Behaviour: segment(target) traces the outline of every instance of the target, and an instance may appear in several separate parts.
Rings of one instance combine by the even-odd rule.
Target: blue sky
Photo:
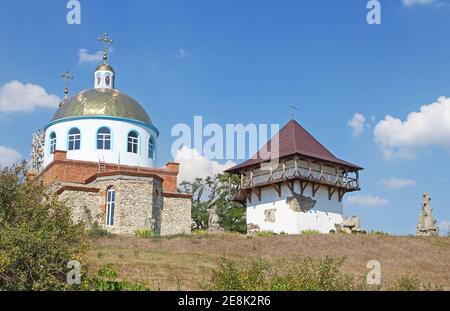
[[[171,160],[170,149],[174,139],[170,135],[172,126],[178,122],[192,124],[194,115],[203,115],[205,123],[278,123],[283,126],[290,118],[289,104],[299,106],[297,120],[337,156],[363,166],[361,196],[346,204],[346,215],[359,214],[365,228],[400,234],[414,233],[419,213],[421,194],[427,190],[433,199],[435,216],[439,222],[450,220],[450,208],[447,192],[450,187],[450,155],[449,104],[436,102],[439,97],[450,97],[450,1],[438,0],[423,4],[407,5],[401,0],[382,0],[382,25],[367,25],[366,0],[333,1],[325,0],[226,0],[136,0],[132,1],[80,0],[82,7],[81,25],[67,25],[66,20],[66,1],[2,0],[0,6],[0,88],[13,80],[38,85],[48,93],[63,97],[64,82],[58,77],[67,69],[71,69],[75,77],[71,87],[71,94],[92,87],[92,74],[97,62],[79,63],[80,48],[94,54],[102,48],[95,38],[107,30],[115,41],[110,61],[117,73],[117,88],[132,96],[142,103],[161,132],[159,143],[159,165]],[[43,127],[52,115],[55,109],[38,107],[30,111],[1,111],[1,99],[7,95],[0,92],[0,145],[28,157],[32,132]],[[364,116],[365,122],[359,123],[365,131],[354,136],[348,122],[356,112]],[[388,115],[405,122],[411,112],[419,112],[424,104],[430,108],[408,123],[389,122],[379,125]],[[385,149],[393,151],[389,158]]]

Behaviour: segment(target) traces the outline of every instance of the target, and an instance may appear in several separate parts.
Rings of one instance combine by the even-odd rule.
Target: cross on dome
[[[108,37],[108,33],[105,33],[103,37],[99,37],[98,40],[99,41],[104,43],[104,52],[103,59],[105,64],[107,63],[108,57],[108,46],[109,44],[113,44],[113,40]]]
[[[64,79],[66,84],[64,92],[65,96],[65,100],[66,99],[68,98],[69,90],[69,81],[74,79],[74,78],[70,71],[68,69],[62,76],[61,74],[61,78]]]

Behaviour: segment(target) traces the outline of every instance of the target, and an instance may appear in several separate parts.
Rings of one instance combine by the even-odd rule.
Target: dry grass
[[[91,267],[96,270],[106,263],[112,263],[119,272],[120,277],[133,281],[139,281],[149,285],[152,290],[199,290],[199,283],[210,278],[212,269],[216,267],[219,258],[223,256],[244,263],[248,262],[259,257],[273,263],[280,269],[300,256],[323,257],[327,255],[334,258],[347,257],[343,270],[362,280],[367,272],[366,265],[369,260],[379,260],[382,268],[383,287],[388,288],[398,276],[418,276],[422,281],[441,286],[450,291],[450,238],[428,238],[350,235],[313,235],[295,236],[249,237],[233,234],[223,234],[219,235],[203,235],[187,237],[159,238],[146,239],[133,237],[116,237],[93,240],[88,256]]]

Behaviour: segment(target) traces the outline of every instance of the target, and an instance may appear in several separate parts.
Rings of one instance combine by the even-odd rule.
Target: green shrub
[[[14,291],[21,290],[62,290],[75,289],[67,284],[68,262],[76,260],[84,267],[84,254],[87,246],[86,232],[82,225],[75,225],[72,221],[70,210],[54,197],[49,197],[39,182],[33,182],[27,179],[26,163],[24,163],[8,168],[0,169],[0,290]]]
[[[200,230],[193,230],[192,233],[194,235],[202,236],[205,235],[209,235],[209,232],[207,230],[203,230],[199,229]]]
[[[317,230],[304,230],[299,233],[302,235],[316,235],[321,234],[321,232]]]
[[[246,209],[244,205],[233,200],[237,194],[241,183],[239,175],[219,174],[213,177],[208,177],[204,179],[198,178],[192,182],[186,182],[180,183],[179,192],[193,195],[192,204],[192,210],[191,214],[193,222],[192,230],[203,230],[208,229],[208,225],[209,213],[208,208],[214,200],[218,208],[219,219],[220,227],[229,232],[237,232],[243,234],[247,232],[246,213]]]
[[[259,259],[240,269],[235,262],[222,258],[219,263],[218,268],[214,271],[210,281],[202,285],[203,289],[218,291],[331,291],[354,290],[364,289],[364,285],[356,283],[352,277],[340,271],[345,259],[335,260],[328,257],[321,259],[308,258],[300,258],[298,262],[288,267],[284,273],[277,272],[273,267]]]
[[[389,234],[385,232],[373,230],[370,231],[366,234],[370,235],[385,236],[389,236]]]
[[[135,236],[141,238],[153,238],[158,236],[151,230],[149,229],[138,229],[136,230],[135,231]]]
[[[90,231],[89,229],[89,236],[93,238],[111,237],[114,236],[110,232],[103,228],[96,222],[97,223],[94,223],[91,229]]]
[[[273,231],[258,231],[257,233],[256,231],[256,236],[259,237],[270,237],[276,235]]]
[[[96,277],[92,278],[89,283],[92,290],[99,291],[149,291],[149,289],[143,285],[139,283],[133,283],[133,282],[117,280],[118,275],[111,264],[107,264],[102,267],[99,271]]]
[[[401,277],[398,277],[395,282],[393,288],[392,286],[391,290],[396,291],[439,291],[444,289],[440,286],[434,286],[428,283],[424,283],[416,276],[408,277],[410,276],[405,276]]]

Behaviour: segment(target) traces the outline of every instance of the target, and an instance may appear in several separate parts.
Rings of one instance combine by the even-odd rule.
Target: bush
[[[321,232],[317,230],[304,230],[300,232],[300,234],[305,235],[316,235],[321,234]]]
[[[385,232],[373,230],[370,231],[366,234],[370,235],[383,236],[389,236],[389,234]]]
[[[153,238],[158,236],[151,230],[149,229],[138,229],[136,230],[135,231],[135,236],[141,238]]]
[[[10,168],[0,169],[0,290],[14,291],[19,290],[60,290],[75,289],[67,284],[68,262],[74,260],[84,264],[83,256],[86,249],[86,235],[83,226],[73,224],[70,210],[55,198],[47,196],[43,187],[37,182],[27,180],[27,172],[25,162]]]
[[[258,237],[270,237],[276,235],[273,231],[259,231],[254,234]]]
[[[364,285],[356,283],[350,275],[345,274],[340,271],[345,259],[335,260],[328,257],[321,259],[313,259],[308,257],[299,259],[297,263],[288,267],[284,273],[277,272],[273,267],[259,259],[240,269],[235,262],[222,258],[220,261],[217,269],[213,271],[213,275],[210,281],[202,285],[203,289],[218,291],[331,291],[354,290],[364,289]]]
[[[209,232],[206,230],[193,230],[192,233],[193,235],[202,236],[209,235]]]
[[[139,283],[135,283],[127,281],[123,281],[117,280],[118,275],[111,264],[107,264],[102,267],[99,271],[96,277],[92,278],[89,283],[92,290],[101,291],[149,291],[149,289],[143,285]]]
[[[444,289],[440,286],[434,286],[428,283],[426,284],[421,281],[417,276],[407,277],[409,276],[398,277],[392,289],[390,290],[397,291],[430,291],[442,290]]]
[[[89,232],[89,236],[93,238],[112,237],[113,235],[105,229],[103,229],[96,221],[93,226]]]

